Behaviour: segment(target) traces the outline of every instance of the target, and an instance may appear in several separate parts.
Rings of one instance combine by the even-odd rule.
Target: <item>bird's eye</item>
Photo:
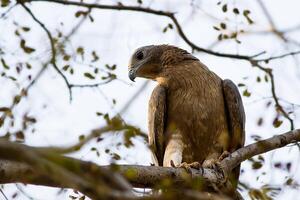
[[[142,51],[138,52],[136,55],[136,57],[138,60],[142,60],[144,57],[144,55]]]

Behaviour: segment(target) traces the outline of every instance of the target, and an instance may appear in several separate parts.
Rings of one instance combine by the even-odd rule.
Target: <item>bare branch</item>
[[[288,56],[293,56],[299,54],[300,54],[300,51],[293,51],[295,52],[291,52],[280,55],[267,58],[261,59],[257,59],[254,61],[261,62],[268,62],[272,60],[280,59]]]
[[[5,12],[0,15],[0,19],[5,19],[9,13],[10,12],[14,9],[13,8],[18,4],[13,4],[15,5],[10,6]]]
[[[257,62],[256,61],[252,61],[251,63],[253,66],[258,68],[266,73],[270,78],[271,86],[271,90],[272,96],[275,102],[276,110],[280,112],[290,123],[291,129],[292,131],[294,128],[294,122],[292,118],[289,115],[284,109],[281,104],[280,105],[279,99],[276,93],[275,86],[274,76],[272,72],[272,69],[268,68],[266,68],[262,66]]]
[[[289,144],[299,142],[300,140],[300,129],[296,129],[279,135],[277,135],[265,140],[259,141],[255,143],[251,144],[239,149],[231,154],[230,156],[224,159],[221,163],[221,164],[224,168],[226,172],[230,171],[237,166],[242,162],[254,156],[273,150],[283,147]]]
[[[282,40],[285,42],[289,42],[288,41],[285,37],[284,34],[285,33],[278,30],[272,17],[267,8],[263,2],[264,1],[258,0],[257,1],[266,17],[271,26],[271,32],[272,32]]]
[[[192,42],[185,34],[174,13],[166,11],[158,10],[136,6],[126,6],[122,4],[114,5],[110,5],[96,4],[80,2],[73,1],[51,0],[30,0],[27,2],[39,2],[37,1],[56,3],[66,5],[71,5],[89,8],[90,9],[105,9],[121,11],[130,11],[141,12],[151,14],[168,17],[168,18],[172,20],[175,25],[177,29],[178,33],[183,40],[194,50],[221,57],[234,58],[236,59],[247,60],[254,58],[256,55],[253,56],[234,54],[230,54],[217,52],[204,48],[201,47]]]
[[[150,81],[145,81],[139,89],[137,90],[136,91],[127,101],[123,107],[120,111],[120,114],[124,114],[129,108],[137,97],[141,94],[144,89],[149,85]]]
[[[52,53],[52,56],[50,62],[54,68],[63,79],[68,88],[70,101],[72,100],[72,92],[70,84],[68,80],[65,75],[61,72],[56,63],[56,53],[55,44],[52,36],[50,32],[46,27],[41,21],[37,19],[30,9],[26,6],[24,5],[26,4],[21,3],[21,5],[29,14],[35,22],[37,22],[46,33],[50,42],[51,49]]]
[[[125,124],[119,125],[121,126],[108,125],[101,128],[95,129],[93,130],[86,136],[77,143],[68,147],[41,147],[40,150],[47,152],[49,151],[54,153],[65,154],[77,151],[79,150],[85,145],[93,139],[98,137],[105,133],[115,131],[119,131],[123,130],[124,131],[128,130],[132,130],[136,132],[136,134],[144,138],[145,139],[147,139],[147,134],[143,133],[135,127],[124,123]]]
[[[98,87],[102,85],[104,85],[113,81],[114,79],[115,81],[115,78],[111,78],[107,80],[102,82],[91,84],[70,84],[70,88],[72,89],[73,88],[89,88]]]

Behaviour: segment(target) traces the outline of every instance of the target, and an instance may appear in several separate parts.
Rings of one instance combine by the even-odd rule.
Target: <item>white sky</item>
[[[104,124],[104,121],[95,115],[96,111],[116,114],[124,105],[145,80],[137,79],[136,83],[131,83],[127,77],[127,66],[130,55],[138,47],[150,44],[173,44],[188,50],[191,50],[178,35],[176,31],[172,30],[162,33],[162,29],[171,21],[166,18],[142,13],[95,10],[91,13],[96,22],[92,23],[87,19],[68,44],[66,49],[70,52],[80,46],[84,46],[86,53],[86,58],[94,49],[100,56],[99,68],[107,64],[117,64],[117,76],[123,81],[115,81],[99,88],[73,89],[73,103],[69,102],[67,89],[61,77],[50,67],[43,76],[30,91],[28,98],[20,103],[14,111],[16,116],[21,117],[25,111],[39,119],[34,133],[26,132],[26,144],[38,146],[51,145],[69,145],[74,143],[78,140],[78,136]],[[270,27],[256,1],[222,1],[222,5],[227,2],[230,10],[234,7],[251,10],[250,16],[256,23],[249,27],[243,17],[236,17],[232,14],[224,14],[219,6],[216,6],[217,1],[194,0],[195,7],[191,7],[190,1],[170,0],[168,1],[144,1],[144,5],[157,9],[167,10],[175,12],[188,37],[199,46],[206,47],[215,42],[218,34],[212,27],[225,20],[230,30],[241,29],[252,31],[268,30]],[[247,116],[246,131],[247,135],[246,144],[253,143],[251,135],[255,134],[266,138],[289,130],[289,123],[285,120],[281,127],[276,129],[272,127],[272,122],[276,114],[272,106],[266,109],[265,105],[269,99],[263,99],[271,96],[269,83],[256,84],[256,76],[263,77],[264,73],[251,67],[248,62],[217,57],[201,53],[194,53],[198,58],[221,77],[230,79],[237,83],[245,83],[252,94],[250,98],[243,98]],[[17,6],[9,14],[6,20],[0,18],[0,47],[8,54],[4,56],[7,63],[12,66],[19,62],[30,60],[35,72],[41,67],[40,63],[48,60],[50,56],[50,48],[48,38],[44,32],[21,7]],[[266,163],[261,170],[252,171],[249,162],[245,162],[242,166],[246,172],[242,174],[241,181],[248,183],[253,187],[258,187],[265,184],[282,185],[286,178],[291,176],[300,182],[300,175],[297,162],[299,158],[299,152],[297,148],[284,148],[265,155]],[[129,149],[117,146],[118,142],[122,141],[122,135],[106,135],[104,142],[98,143],[92,142],[73,156],[86,160],[91,160],[101,165],[109,163],[110,157],[104,153],[106,148],[111,148],[113,152],[120,153],[124,158],[119,163],[148,165],[150,161],[150,156],[145,144],[136,138],[134,148]],[[243,43],[239,45],[232,41],[225,41],[216,46],[214,50],[223,52],[238,53],[252,55],[265,50],[268,52],[261,57],[272,56],[299,49],[296,45],[286,45],[274,35],[268,34],[246,34],[238,37]],[[41,2],[35,2],[28,5],[37,18],[45,24],[53,35],[57,35],[57,30],[61,30],[66,35],[80,19],[74,17],[74,12],[87,9]],[[290,57],[278,61],[274,61],[266,66],[273,68],[278,96],[283,99],[295,103],[300,103],[299,85],[300,69],[296,60]],[[300,25],[300,0],[264,0],[279,30]],[[151,83],[134,101],[129,109],[122,117],[129,123],[136,125],[146,132],[147,128],[147,108],[148,100],[155,83]],[[13,96],[21,89],[7,79],[0,78],[0,107],[10,105]],[[19,25],[31,27],[31,31],[22,35],[31,46],[37,49],[31,58],[25,55],[19,47],[19,39],[15,37],[14,33],[16,26],[12,24],[16,21]],[[24,190],[36,199],[67,199],[69,193],[56,196],[57,190],[44,187],[30,186]],[[92,83],[83,77],[82,73],[89,70],[88,66],[80,64],[82,60],[78,57],[76,62],[69,63],[75,68],[75,76],[68,76],[71,83]],[[275,199],[298,199],[297,191],[292,189],[286,189]],[[273,168],[274,163],[278,161],[285,163],[295,161],[290,172]],[[18,80],[23,87],[27,85],[26,76],[31,72],[24,70]],[[10,196],[17,190],[13,184],[4,187],[5,195]],[[286,35],[296,40],[300,37],[299,30]],[[92,145],[97,147],[100,153],[100,157],[89,151]],[[299,127],[299,108],[295,113],[295,128]],[[264,124],[260,127],[256,126],[259,117],[264,117]],[[136,1],[121,1],[126,5],[136,5]],[[115,4],[115,1],[99,1],[104,4]],[[112,98],[117,99],[117,105],[113,107]],[[61,68],[65,63],[59,59],[58,64]],[[0,134],[4,134],[6,129],[2,128]],[[34,60],[35,55],[40,57],[38,61]],[[27,199],[21,194],[18,199]],[[0,9],[1,14],[6,9]],[[9,74],[14,75],[14,69]],[[88,64],[89,59],[83,61]],[[265,171],[267,175],[260,175]],[[0,200],[4,198],[0,194]]]

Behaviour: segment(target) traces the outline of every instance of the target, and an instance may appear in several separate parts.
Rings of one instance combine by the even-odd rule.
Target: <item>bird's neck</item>
[[[199,84],[205,84],[205,77],[204,73],[205,73],[203,69],[196,67],[198,68],[178,67],[176,65],[176,68],[167,68],[164,73],[160,77],[156,78],[156,81],[161,85],[167,88],[170,88],[174,90],[180,89],[181,90],[188,90],[191,88],[193,88],[194,84],[198,84],[196,85],[199,86]]]

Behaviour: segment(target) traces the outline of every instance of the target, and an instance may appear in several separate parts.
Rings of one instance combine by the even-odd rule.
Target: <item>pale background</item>
[[[97,88],[73,88],[73,102],[69,102],[68,91],[61,77],[50,67],[38,82],[30,89],[28,97],[17,106],[14,111],[16,116],[23,115],[26,111],[38,119],[35,133],[26,132],[26,144],[35,146],[62,145],[70,145],[78,141],[78,136],[87,133],[92,129],[104,125],[104,120],[96,116],[95,112],[109,112],[112,116],[120,111],[134,93],[144,83],[145,79],[137,79],[135,83],[130,82],[127,76],[127,65],[132,52],[138,47],[151,44],[172,44],[191,51],[190,47],[180,38],[175,30],[161,31],[171,22],[168,18],[142,13],[122,11],[100,10],[94,9],[92,13],[94,24],[87,19],[67,45],[67,50],[71,52],[79,46],[84,46],[87,55],[94,50],[100,55],[99,65],[116,64],[118,80]],[[227,2],[230,9],[235,7],[252,10],[250,15],[256,24],[249,26],[243,17],[232,14],[224,14],[216,1],[206,0],[182,1],[178,0],[160,1],[155,1],[144,1],[143,6],[175,12],[187,36],[196,44],[202,47],[209,47],[216,41],[218,33],[212,27],[225,20],[230,30],[241,29],[251,32],[269,30],[270,26],[265,16],[256,1],[239,0],[234,1],[222,1],[222,5]],[[14,94],[18,93],[22,87],[28,84],[26,76],[39,70],[42,62],[46,62],[49,58],[51,53],[48,39],[45,33],[24,10],[21,6],[17,6],[8,14],[6,19],[0,19],[0,48],[4,49],[6,62],[13,66],[17,63],[28,60],[33,64],[33,68],[30,72],[25,70],[18,78],[19,86],[12,81],[0,77],[0,106],[10,106]],[[289,122],[281,117],[284,122],[279,128],[275,128],[271,125],[275,115],[274,106],[266,108],[266,103],[271,100],[270,84],[265,82],[258,84],[256,80],[257,75],[263,78],[264,73],[250,66],[249,62],[218,57],[202,53],[197,52],[193,53],[213,71],[223,78],[228,78],[237,83],[245,83],[251,93],[251,97],[243,97],[247,117],[246,128],[246,144],[254,142],[252,135],[258,135],[263,139],[289,130]],[[299,157],[299,149],[295,147],[287,147],[264,155],[265,163],[260,170],[251,170],[251,162],[244,162],[242,166],[243,172],[240,179],[255,189],[267,184],[275,187],[282,186],[287,179],[291,177],[300,182]],[[106,134],[104,139],[101,143],[91,142],[78,153],[71,155],[86,160],[91,160],[100,165],[111,163],[111,157],[105,153],[105,149],[110,148],[112,152],[119,153],[123,157],[118,163],[150,165],[150,154],[141,138],[135,139],[135,146],[129,149],[118,145],[123,139],[121,134]],[[273,34],[246,34],[239,36],[240,45],[233,41],[223,41],[212,48],[216,51],[252,55],[264,51],[268,51],[261,58],[277,55],[299,49],[298,45],[285,43]],[[300,66],[296,57],[289,57],[274,61],[266,66],[273,68],[278,96],[285,100],[296,104],[300,102]],[[87,9],[42,2],[35,2],[28,5],[37,18],[46,25],[53,35],[57,35],[57,30],[61,30],[65,34],[69,33],[73,26],[80,20],[74,16],[75,11]],[[265,0],[264,2],[272,16],[279,30],[295,26],[300,24],[300,0]],[[127,122],[140,127],[143,131],[147,132],[147,108],[148,100],[155,83],[151,83],[135,98],[131,106],[122,116]],[[18,184],[30,197],[20,193],[16,199],[27,199],[31,197],[42,200],[53,199],[68,199],[72,191],[63,192],[58,194],[59,189],[51,189],[47,187],[25,186]],[[82,73],[89,70],[87,60],[83,62],[79,56],[75,61],[70,62],[76,71],[74,76],[67,75],[71,83],[91,83],[91,81],[83,77]],[[32,27],[30,32],[22,34],[30,46],[37,49],[35,53],[30,56],[24,54],[19,46],[19,40],[14,34],[16,27],[15,22],[22,26]],[[300,199],[298,189],[285,186],[274,199]],[[18,190],[15,184],[4,185],[3,191],[9,198]],[[273,168],[275,163],[279,161],[285,164],[293,160],[291,170]],[[300,123],[299,116],[300,112],[296,105],[295,112],[292,116],[295,121],[295,127],[299,128]],[[300,30],[288,33],[287,37],[296,40],[300,37]],[[95,152],[90,151],[90,147],[96,147],[101,154],[98,158]],[[257,126],[258,117],[264,117],[264,122],[262,126]],[[121,1],[126,5],[137,5],[136,1]],[[98,1],[102,4],[116,4],[116,1]],[[0,132],[2,136],[7,130],[8,124],[4,125]],[[63,66],[63,61],[57,59],[58,66]],[[117,104],[113,106],[112,99],[116,99]],[[15,70],[11,70],[10,74],[15,74]],[[282,104],[290,108],[283,100]],[[240,89],[241,94],[245,87]],[[0,12],[5,12],[4,7]],[[247,200],[247,195],[243,193]]]

